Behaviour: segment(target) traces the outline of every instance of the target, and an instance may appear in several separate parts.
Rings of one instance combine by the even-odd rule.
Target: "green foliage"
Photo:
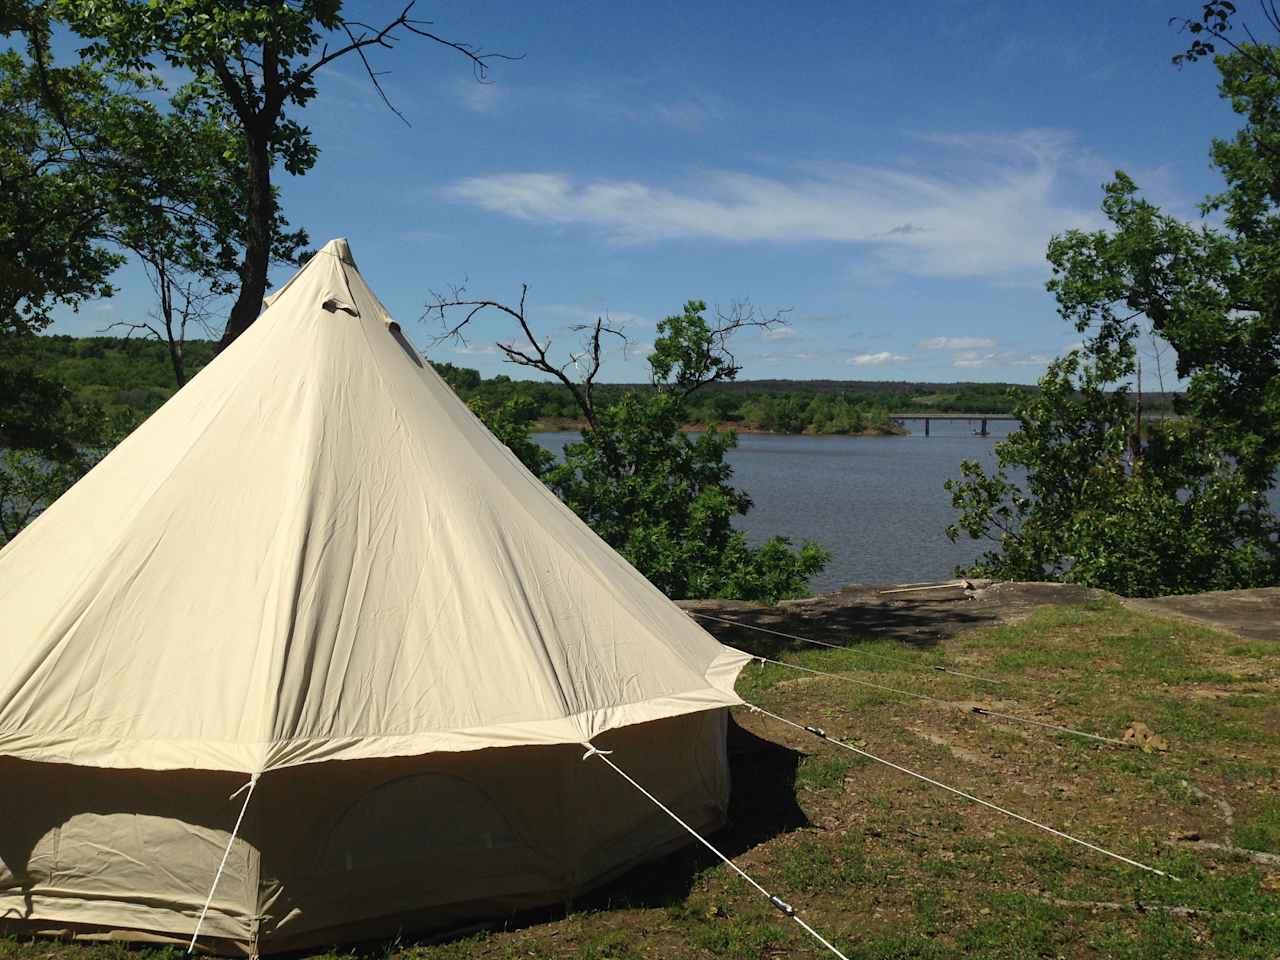
[[[717,381],[686,397],[686,428],[703,428],[712,424],[767,432],[818,435],[898,434],[904,431],[890,418],[893,412],[920,413],[1011,413],[1012,399],[1034,392],[1031,388],[999,384],[956,383],[952,384],[901,383],[886,385],[871,381]],[[484,380],[477,370],[437,361],[432,365],[464,399],[482,398],[500,403],[516,395],[529,401],[542,430],[579,423],[583,415],[569,391],[561,384],[547,381],[515,380],[503,375]],[[643,395],[655,389],[652,384],[595,384],[595,395],[601,404],[617,402],[628,391]]]
[[[79,479],[127,434],[134,422],[128,417],[107,415],[98,405],[78,400],[64,388],[50,397],[56,401],[45,423],[57,426],[50,441],[39,447],[19,447],[0,450],[0,548],[12,539]]]
[[[777,433],[826,435],[891,434],[903,432],[891,419],[890,412],[880,397],[845,393],[811,395],[787,393],[779,395],[748,395],[733,418],[746,427]]]
[[[390,47],[400,31],[418,33],[462,53],[482,75],[489,54],[477,54],[466,44],[450,42],[422,29],[426,22],[409,19],[409,6],[380,28],[342,17],[342,0],[243,0],[231,4],[221,0],[48,0],[48,8],[85,42],[79,51],[83,60],[104,71],[151,76],[161,61],[188,78],[168,100],[173,115],[222,134],[220,186],[233,186],[239,245],[243,252],[236,267],[239,292],[231,308],[222,342],[229,343],[255,321],[267,286],[269,264],[274,257],[293,260],[306,235],[285,233],[273,174],[279,168],[296,177],[310,171],[319,156],[311,131],[295,118],[317,95],[316,72],[333,61],[354,54],[359,56],[375,89],[382,91],[366,53],[367,47]],[[230,268],[230,255],[220,262]]]
[[[1123,359],[1075,351],[1051,364],[1036,395],[1018,404],[1019,430],[996,446],[998,468],[989,474],[974,460],[962,463],[961,478],[945,484],[961,517],[946,531],[953,540],[962,532],[998,544],[967,571],[973,575],[1008,579],[1077,582],[1135,596],[1232,588],[1274,581],[1279,569],[1265,499],[1245,484],[1239,471],[1204,443],[1200,431],[1188,424],[1152,425],[1147,446],[1135,463],[1132,454],[1134,418],[1124,387],[1115,388],[1115,380],[1132,372],[1132,344],[1122,350]],[[1023,486],[1009,479],[1014,470],[1027,474]],[[1186,434],[1201,436],[1199,447]]]
[[[164,347],[155,341],[29,335],[0,337],[0,465],[0,545],[8,541],[75,482],[134,426],[175,391]],[[212,355],[212,344],[193,344],[192,359],[198,367]]]
[[[487,398],[474,398],[468,402],[469,408],[476,414],[495,437],[509,448],[525,466],[536,476],[543,476],[554,460],[555,456],[530,437],[530,425],[533,419],[532,403],[523,397],[511,397],[499,403]]]
[[[1021,429],[997,446],[998,468],[989,475],[975,462],[964,463],[961,478],[947,483],[960,517],[947,533],[989,538],[997,544],[969,572],[998,577],[1074,581],[1136,596],[1274,584],[1280,577],[1280,526],[1265,499],[1280,465],[1280,171],[1280,55],[1270,47],[1252,47],[1219,59],[1223,94],[1247,123],[1235,139],[1214,141],[1213,160],[1227,181],[1227,190],[1207,200],[1203,211],[1222,215],[1224,228],[1182,223],[1141,198],[1133,181],[1121,172],[1106,188],[1103,208],[1112,229],[1090,233],[1072,231],[1051,241],[1049,255],[1060,314],[1088,338],[1083,348],[1051,364],[1036,394],[1017,401]],[[1174,404],[1182,419],[1137,424],[1128,386],[1136,375],[1135,342],[1147,325],[1176,351],[1178,375],[1187,380],[1187,393]],[[1009,479],[1012,471],[1026,471],[1025,485]]]
[[[109,214],[100,197],[101,178],[73,145],[91,134],[99,114],[114,111],[119,102],[107,75],[83,65],[55,71],[39,57],[47,44],[48,26],[36,12],[16,3],[5,36],[20,28],[27,34],[34,55],[29,57],[12,48],[0,53],[0,337],[40,330],[50,322],[50,309],[59,304],[75,307],[85,299],[111,294],[108,278],[124,258],[103,244]],[[56,115],[46,107],[55,98],[60,110]]]
[[[595,425],[583,430],[581,440],[566,447],[564,461],[547,472],[546,479],[559,496],[605,540],[671,598],[720,597],[772,602],[805,594],[807,580],[825,564],[829,554],[810,542],[793,551],[785,539],[775,538],[753,550],[731,520],[751,508],[750,497],[730,485],[732,469],[723,458],[736,442],[735,434],[712,429],[693,437],[681,431],[688,415],[687,396],[709,375],[732,377],[734,371],[723,366],[712,345],[702,303],[691,300],[682,313],[661,322],[650,363],[655,390],[626,392],[617,400],[595,410]]]
[[[104,336],[79,338],[62,335],[41,335],[10,341],[9,363],[29,378],[23,387],[22,403],[4,407],[11,414],[29,404],[40,409],[32,412],[32,422],[48,422],[46,436],[69,435],[68,427],[58,425],[58,417],[48,420],[64,396],[72,398],[76,403],[101,406],[107,414],[121,421],[141,421],[176,392],[165,346],[151,339],[108,337]],[[0,420],[0,439],[13,446],[47,446],[33,430],[16,433],[17,419]],[[186,342],[185,351],[189,373],[195,373],[215,356],[214,342],[195,340]],[[0,361],[0,378],[5,375],[6,365]]]

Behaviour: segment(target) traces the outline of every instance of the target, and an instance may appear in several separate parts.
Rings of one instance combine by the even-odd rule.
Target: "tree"
[[[976,463],[964,464],[962,480],[947,484],[962,517],[949,533],[993,538],[999,546],[975,568],[995,575],[1072,580],[1127,593],[1160,593],[1269,584],[1280,580],[1280,525],[1266,503],[1280,464],[1280,56],[1273,47],[1248,43],[1217,59],[1221,92],[1245,122],[1234,138],[1213,141],[1211,158],[1225,180],[1225,190],[1206,199],[1201,211],[1221,218],[1222,226],[1183,223],[1142,198],[1134,182],[1121,172],[1106,188],[1103,208],[1112,228],[1094,233],[1072,231],[1050,242],[1053,276],[1047,287],[1057,297],[1060,315],[1088,338],[1084,351],[1054,363],[1041,383],[1041,395],[1019,401],[1020,431],[998,446],[999,470],[989,477]],[[1169,345],[1187,391],[1174,401],[1177,420],[1137,423],[1127,386],[1135,376],[1135,341],[1151,331]],[[1008,477],[1010,467],[1027,470],[1026,491]]]
[[[235,128],[240,136],[245,223],[238,295],[232,307],[222,339],[224,347],[249,327],[258,315],[267,287],[269,266],[277,243],[278,197],[271,175],[278,165],[291,175],[302,175],[316,163],[318,151],[309,131],[292,116],[316,97],[315,76],[324,66],[349,56],[358,57],[377,91],[394,111],[367,57],[371,48],[391,48],[405,32],[454,49],[470,61],[479,79],[484,80],[489,60],[503,55],[480,53],[467,44],[446,39],[428,29],[430,22],[410,18],[413,2],[380,28],[343,17],[341,0],[298,0],[292,3],[258,0],[229,4],[220,0],[54,0],[58,12],[88,43],[83,54],[118,69],[149,70],[154,56],[192,76],[174,98],[188,109]]]
[[[962,534],[990,541],[994,546],[963,574],[1001,579],[1076,582],[1133,597],[1243,587],[1273,582],[1280,571],[1274,523],[1261,492],[1251,488],[1235,465],[1214,448],[1202,427],[1185,420],[1149,423],[1143,443],[1135,449],[1135,411],[1126,382],[1134,374],[1134,341],[1127,336],[1119,341],[1095,341],[1051,363],[1035,394],[1016,396],[1019,430],[996,446],[997,468],[989,473],[975,460],[962,463],[960,478],[945,483],[960,517],[946,532],[954,541]]]
[[[46,327],[57,304],[74,308],[87,299],[108,296],[112,292],[109,277],[125,258],[103,242],[108,211],[98,170],[76,148],[74,140],[87,133],[104,111],[116,110],[119,101],[107,74],[83,64],[54,70],[46,61],[49,27],[39,10],[13,5],[6,18],[4,36],[22,32],[29,54],[13,48],[0,53],[0,337],[35,332]],[[58,112],[49,108],[56,101]]]
[[[51,53],[52,10],[47,2],[15,5],[8,23],[23,37],[25,48],[8,51],[0,62],[0,161],[6,174],[0,192],[0,265],[18,265],[11,273],[30,277],[28,284],[7,283],[6,316],[22,318],[25,332],[47,325],[50,307],[113,294],[108,276],[132,252],[142,261],[157,291],[161,324],[137,323],[130,328],[160,334],[171,350],[177,382],[186,379],[181,357],[183,314],[190,318],[194,307],[233,290],[237,253],[246,235],[242,140],[233,128],[186,95],[158,103],[164,85],[151,73],[110,63],[58,66]],[[278,216],[272,227],[274,257],[292,261],[307,237]]]
[[[671,598],[718,597],[772,602],[806,594],[808,579],[825,565],[829,554],[812,542],[795,549],[779,536],[753,549],[731,521],[751,508],[750,497],[731,486],[732,470],[724,455],[737,443],[735,434],[710,428],[696,437],[683,432],[691,396],[711,383],[732,381],[740,370],[729,347],[734,333],[745,328],[772,326],[777,318],[763,318],[745,303],[708,323],[705,303],[694,301],[661,322],[649,362],[651,390],[626,390],[620,397],[602,402],[597,382],[609,340],[625,344],[625,334],[602,318],[577,330],[584,335],[583,346],[560,365],[551,359],[551,342],[536,336],[525,315],[527,287],[515,308],[490,300],[468,300],[461,290],[435,299],[428,311],[444,321],[449,308],[465,309],[463,321],[448,327],[445,336],[460,336],[471,319],[486,308],[496,310],[515,320],[523,340],[497,344],[508,361],[540,371],[560,382],[573,398],[586,425],[578,442],[566,446],[564,460],[545,471],[544,479],[573,510],[659,588]]]
[[[468,401],[468,406],[481,420],[494,436],[511,450],[526,468],[536,476],[543,477],[555,459],[554,455],[530,437],[530,426],[535,414],[533,402],[525,397],[514,396],[501,401],[477,397]]]
[[[73,423],[65,423],[64,444],[52,450],[43,451],[13,448],[0,451],[0,547],[4,546],[95,465],[133,426],[126,421],[114,421],[106,417],[99,407],[73,403]]]

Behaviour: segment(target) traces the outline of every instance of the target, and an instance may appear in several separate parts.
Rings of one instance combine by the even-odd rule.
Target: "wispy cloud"
[[[1034,131],[1004,139],[955,137],[938,140],[939,151],[958,152],[966,162],[918,173],[898,166],[832,165],[813,167],[789,177],[760,175],[730,170],[711,171],[674,185],[631,179],[578,179],[561,172],[508,172],[462,179],[446,190],[451,198],[524,221],[595,228],[613,242],[639,244],[678,239],[707,239],[725,242],[837,242],[873,250],[890,269],[916,275],[1001,277],[1043,270],[1045,243],[1052,234],[1074,227],[1092,228],[1100,221],[1092,207],[1074,207],[1062,199],[1064,177],[1071,172],[1072,155],[1067,138]]]
[[[806,362],[818,359],[817,354],[807,351],[797,351],[793,352],[777,351],[773,351],[758,355],[760,360],[770,363],[775,363],[797,361]]]
[[[505,99],[506,91],[495,82],[480,82],[473,78],[469,79],[458,78],[451,85],[451,91],[462,106],[467,110],[478,113],[491,113],[498,109]]]
[[[761,334],[761,339],[768,341],[778,341],[793,338],[797,335],[795,329],[790,326],[778,326],[766,329]]]
[[[559,316],[568,320],[573,324],[593,324],[597,318],[603,318],[613,327],[628,330],[639,328],[655,328],[656,321],[633,312],[603,308],[597,308],[576,304],[549,304],[538,308],[538,312]]]
[[[847,359],[847,364],[858,366],[877,366],[891,363],[908,361],[912,358],[908,356],[894,354],[888,351],[858,354]]]
[[[993,339],[984,337],[955,337],[939,336],[916,342],[916,348],[930,350],[977,350],[994,348],[997,342]]]
[[[689,95],[686,99],[655,104],[651,108],[652,116],[660,122],[686,131],[695,132],[703,129],[710,123],[723,117],[727,111],[723,102],[719,97],[707,93]]]
[[[1042,366],[1050,362],[1053,357],[1043,353],[1027,353],[1014,351],[986,352],[974,351],[961,351],[953,360],[952,365],[959,368],[974,368],[1008,366]]]

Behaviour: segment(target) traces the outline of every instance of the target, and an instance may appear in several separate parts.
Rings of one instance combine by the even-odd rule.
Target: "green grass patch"
[[[772,918],[754,910],[739,915],[697,898],[692,898],[685,903],[669,909],[667,916],[692,945],[715,956],[739,960],[756,960],[786,940],[788,934]]]
[[[851,770],[871,762],[852,753],[847,756],[819,754],[812,754],[805,757],[800,763],[796,773],[796,783],[798,787],[807,788],[820,791],[842,789],[844,785],[844,780]]]
[[[1280,854],[1280,799],[1273,799],[1253,806],[1246,814],[1238,814],[1234,829],[1234,839],[1237,846],[1252,850]]]
[[[803,892],[828,891],[855,885],[876,882],[884,878],[883,870],[869,862],[860,837],[833,842],[818,840],[803,840],[786,848],[780,863],[780,874],[787,890]]]

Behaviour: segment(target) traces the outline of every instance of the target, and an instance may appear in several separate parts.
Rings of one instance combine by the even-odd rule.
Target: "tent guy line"
[[[944,673],[989,684],[1004,685],[1007,681],[989,678],[954,670],[942,666],[923,664],[904,658],[895,657],[864,650],[851,646],[831,643],[741,622],[692,611],[685,611],[689,616],[798,641],[826,648],[846,651],[858,655],[896,663],[918,670]]]
[[[994,718],[1027,724],[1116,746],[1128,748],[1134,745],[1124,741],[1022,716],[993,711],[977,705],[966,705],[959,702],[946,700],[928,695],[867,681],[841,674],[818,670],[766,657],[751,655],[756,660],[826,678],[833,679],[881,690],[908,697],[935,703],[954,709],[966,715]]]
[[[233,799],[244,791],[245,797],[238,816],[229,838],[220,863],[213,879],[209,892],[198,919],[187,952],[188,956],[193,953],[204,922],[238,834],[260,776],[255,772],[245,784],[230,795],[229,799]]]
[[[933,786],[1027,824],[1057,837],[1079,845],[1133,867],[1179,882],[1179,877],[1071,835],[974,795],[883,758],[838,739],[831,737],[821,728],[782,717],[754,704],[744,701],[744,705],[753,712],[762,714],[776,721],[808,733],[821,740],[898,771]]]
[[[761,894],[780,912],[794,921],[832,954],[842,960],[848,960],[848,957],[797,915],[793,907],[780,897],[771,893],[761,884],[749,875],[730,858],[707,840],[649,791],[608,758],[612,751],[600,750],[588,742],[583,742],[588,751],[583,756],[583,761],[595,756],[600,759],[699,842],[714,854]]]

